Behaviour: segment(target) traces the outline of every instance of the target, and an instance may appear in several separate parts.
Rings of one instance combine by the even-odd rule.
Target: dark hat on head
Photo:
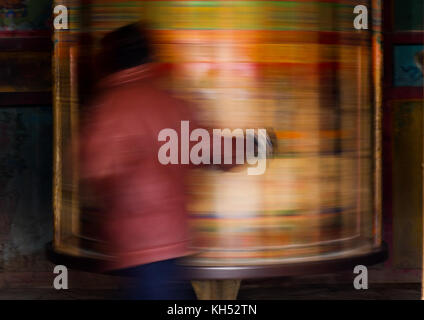
[[[153,61],[153,53],[151,40],[149,36],[148,30],[145,25],[139,22],[123,26],[105,35],[101,42],[101,52],[102,68],[105,73],[113,73]]]

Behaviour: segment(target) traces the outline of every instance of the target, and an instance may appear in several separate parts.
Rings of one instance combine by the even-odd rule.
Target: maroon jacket
[[[103,269],[118,269],[184,256],[190,253],[189,246],[190,239],[187,222],[185,185],[187,165],[161,165],[158,160],[158,151],[163,142],[158,142],[158,133],[165,128],[172,128],[179,133],[181,120],[189,120],[194,129],[194,120],[188,106],[184,102],[157,88],[152,83],[155,67],[144,65],[125,70],[108,77],[101,82],[102,92],[94,103],[89,116],[80,136],[80,174],[82,181],[97,197],[98,213],[94,214],[82,211],[82,221],[86,221],[90,228],[83,228],[89,237],[100,240],[98,248],[111,259]],[[92,218],[84,219],[85,213]]]

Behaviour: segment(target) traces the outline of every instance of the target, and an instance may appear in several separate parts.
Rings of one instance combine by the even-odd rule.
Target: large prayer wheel
[[[59,3],[70,7],[70,30],[55,31],[55,232],[54,247],[57,253],[95,259],[102,257],[85,247],[80,232],[81,217],[85,214],[79,208],[77,184],[78,174],[77,163],[70,172],[63,169],[63,149],[76,134],[87,84],[83,64],[89,64],[97,42],[104,33],[131,22],[144,19],[151,28],[158,60],[169,70],[168,81],[164,84],[179,96],[194,102],[204,123],[215,128],[267,128],[275,137],[273,157],[267,160],[266,172],[261,175],[247,175],[244,165],[227,172],[201,169],[192,171],[189,210],[195,238],[194,246],[199,253],[185,262],[200,278],[232,278],[229,266],[238,272],[251,268],[275,266],[284,270],[289,266],[370,257],[381,249],[380,107],[381,103],[380,1],[362,1],[369,9],[369,30],[355,30],[353,25],[355,1],[126,1],[94,0],[81,2],[66,0]]]

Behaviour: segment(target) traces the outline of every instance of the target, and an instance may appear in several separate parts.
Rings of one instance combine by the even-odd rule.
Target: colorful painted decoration
[[[374,111],[380,101],[374,97],[374,86],[379,84],[375,75],[382,68],[372,60],[380,56],[379,31],[375,25],[373,30],[358,32],[351,26],[354,1],[119,1],[95,0],[85,4],[85,9],[90,8],[90,18],[86,29],[95,43],[107,31],[138,20],[148,21],[151,29],[158,60],[170,69],[169,89],[196,105],[203,121],[213,128],[270,128],[276,135],[275,155],[268,162],[266,174],[254,177],[246,175],[246,169],[227,172],[195,170],[192,177],[190,210],[192,227],[195,235],[194,248],[200,253],[186,263],[197,265],[254,265],[307,261],[359,254],[372,250],[382,236],[374,199]],[[72,124],[78,111],[78,98],[73,88],[78,75],[74,64],[79,48],[76,37],[80,29],[77,8],[72,19],[74,23],[69,33],[57,32],[55,58],[56,72],[56,110],[62,125],[56,130],[62,144],[71,136]],[[77,229],[75,220],[66,216],[76,214],[74,198],[68,199],[63,192],[56,199],[56,247],[65,252],[80,252],[76,245],[79,241],[66,242],[67,236]],[[59,191],[72,185],[59,179]],[[71,219],[74,227],[65,226]],[[371,0],[362,3],[371,6]],[[77,7],[76,1],[68,1]]]

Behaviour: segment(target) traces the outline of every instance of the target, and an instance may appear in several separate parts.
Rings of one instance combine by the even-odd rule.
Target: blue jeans
[[[147,264],[115,271],[114,274],[132,278],[132,285],[125,293],[124,298],[134,300],[195,300],[196,298],[194,291],[189,280],[182,280],[182,269],[177,263],[178,259],[170,259],[162,261]]]

